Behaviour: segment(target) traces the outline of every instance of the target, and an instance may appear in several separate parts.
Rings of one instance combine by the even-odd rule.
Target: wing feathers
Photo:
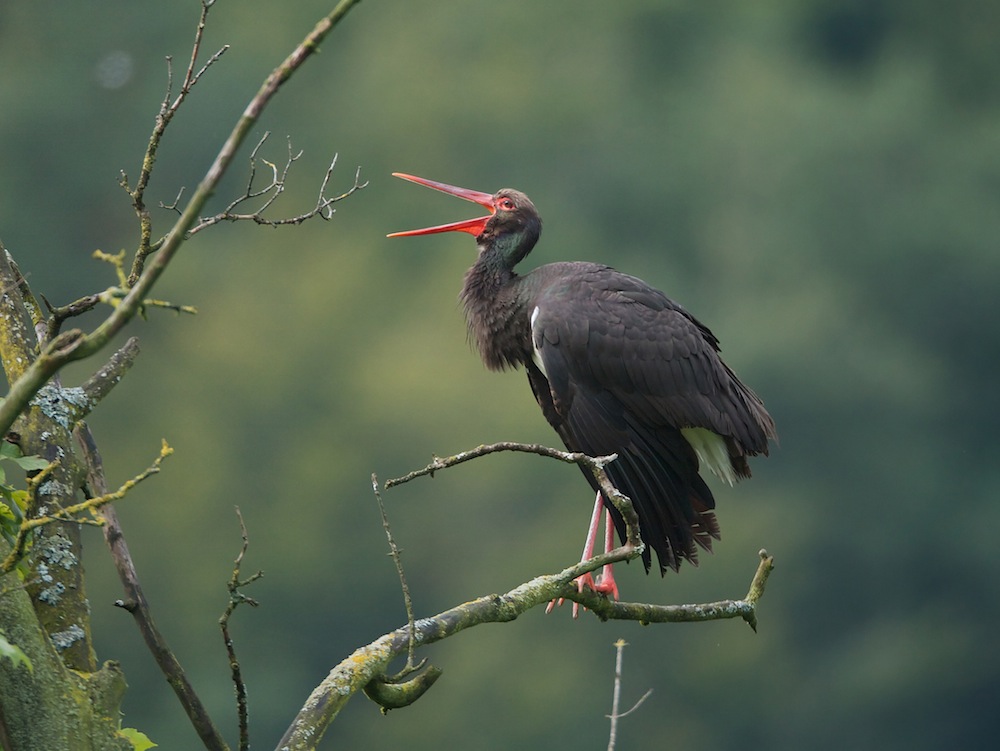
[[[649,549],[655,550],[662,570],[678,567],[682,558],[697,563],[697,547],[708,549],[719,534],[711,491],[698,473],[700,464],[708,464],[729,482],[750,475],[745,456],[767,452],[768,439],[775,437],[774,425],[758,397],[742,384],[718,356],[718,341],[710,331],[680,307],[639,280],[593,264],[556,264],[540,268],[531,320],[532,342],[542,370],[528,363],[529,379],[546,416],[570,449],[596,455],[619,453],[619,460],[608,466],[609,477],[635,504],[647,549],[643,557],[648,571],[651,559]],[[683,431],[700,430],[700,445],[693,448]],[[612,508],[619,534],[624,535],[623,522]],[[549,276],[559,283],[544,284]]]

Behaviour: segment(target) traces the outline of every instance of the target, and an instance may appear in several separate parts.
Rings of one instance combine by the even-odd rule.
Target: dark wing
[[[702,459],[728,481],[750,475],[745,456],[766,452],[768,438],[774,436],[774,427],[760,400],[735,377],[718,356],[718,342],[711,332],[675,303],[640,280],[601,266],[573,263],[559,269],[558,284],[541,284],[530,318],[535,361],[528,366],[529,379],[546,416],[570,449],[593,455],[620,454],[608,468],[610,478],[635,504],[647,550],[643,558],[648,570],[650,564],[649,547],[657,551],[661,570],[678,567],[682,558],[697,562],[696,544],[708,549],[718,534],[713,495],[698,472]],[[624,524],[612,508],[620,535]]]

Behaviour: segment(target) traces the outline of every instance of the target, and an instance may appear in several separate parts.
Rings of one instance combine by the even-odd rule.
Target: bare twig
[[[627,643],[620,638],[615,642],[616,652],[615,673],[614,677],[613,688],[612,711],[610,717],[610,725],[608,751],[614,751],[617,738],[617,723],[619,715],[619,708],[622,670],[623,654],[624,648]]]
[[[327,196],[326,191],[337,160],[336,154],[325,172],[321,183],[316,203],[311,210],[292,217],[273,219],[264,216],[285,190],[289,173],[294,163],[302,157],[303,151],[294,151],[289,138],[287,159],[280,171],[277,165],[259,156],[259,152],[271,133],[266,131],[251,153],[248,182],[243,195],[230,202],[222,211],[212,216],[201,217],[188,232],[189,237],[203,230],[222,222],[251,221],[259,225],[273,227],[297,225],[316,217],[326,220],[331,219],[335,213],[334,204],[347,198],[368,185],[367,181],[360,182],[360,166],[356,171],[353,185],[346,191],[336,196]],[[271,176],[268,184],[260,188],[254,186],[258,169],[258,162],[262,162],[269,169]],[[160,204],[161,208],[169,209],[179,213],[178,204],[183,192],[183,188],[172,204]],[[261,198],[260,204],[249,211],[243,211],[243,205]]]
[[[152,245],[152,221],[145,203],[145,192],[149,182],[162,136],[170,122],[194,86],[209,67],[213,64],[229,49],[229,45],[225,45],[212,55],[199,70],[195,72],[208,15],[216,0],[202,0],[202,8],[193,41],[190,60],[177,96],[171,102],[173,83],[173,61],[171,56],[167,56],[167,85],[144,156],[138,180],[134,188],[130,186],[127,174],[121,170],[119,183],[129,193],[135,213],[140,223],[140,242],[134,256],[131,271],[124,286],[130,288],[137,283],[143,271],[146,258],[159,247],[162,241]]]
[[[405,611],[411,634],[411,638],[407,653],[406,664],[398,676],[403,677],[423,666],[414,666],[413,660],[414,650],[414,645],[412,637],[415,622],[411,598],[401,561],[400,552],[394,540],[379,489],[378,477],[373,472],[372,477],[372,486],[379,510],[384,530],[386,534],[391,556],[398,574],[403,595]]]
[[[619,551],[625,551],[625,556],[614,560],[631,559],[640,556],[645,546],[639,534],[638,518],[630,499],[619,491],[611,482],[605,470],[606,465],[618,458],[615,454],[602,457],[591,457],[583,453],[563,451],[542,445],[513,442],[499,442],[484,445],[446,457],[434,457],[433,461],[424,468],[410,472],[403,476],[385,481],[386,490],[422,476],[433,476],[435,472],[489,454],[507,451],[530,453],[585,467],[594,476],[605,499],[610,500],[622,516],[626,527],[626,543]]]
[[[181,95],[186,94],[198,81],[208,68],[220,58],[230,46],[225,45],[207,60],[207,61],[195,74],[194,69],[199,55],[200,45],[206,24],[208,12],[215,3],[215,0],[202,0],[202,11],[197,28],[195,41],[192,47],[192,53],[182,86],[181,94],[171,107],[175,112],[181,103]]]
[[[529,444],[514,442],[497,442],[490,444],[483,444],[472,449],[460,452],[447,457],[434,457],[432,462],[423,468],[412,471],[398,478],[386,480],[384,488],[388,489],[403,484],[422,476],[433,476],[435,472],[490,454],[508,451],[530,453],[545,457],[556,459],[565,463],[590,465],[602,467],[616,459],[616,455],[594,458],[581,453],[567,452],[539,444]]]
[[[381,707],[383,713],[412,704],[430,688],[440,676],[443,671],[432,665],[427,665],[426,659],[414,664],[415,640],[415,621],[410,594],[401,562],[400,551],[394,540],[379,489],[377,476],[372,474],[372,485],[391,553],[400,581],[404,599],[409,635],[405,664],[399,672],[391,676],[382,674],[375,676],[363,689],[366,695]]]
[[[245,579],[240,579],[242,562],[249,547],[249,541],[246,526],[238,505],[235,509],[239,521],[242,540],[242,546],[235,560],[232,575],[228,583],[229,602],[219,622],[228,657],[237,700],[238,721],[240,738],[239,751],[246,751],[250,748],[249,735],[247,693],[241,668],[229,630],[229,620],[239,605],[244,604],[257,607],[259,602],[243,594],[240,590],[263,576],[263,571],[259,571]]]
[[[619,712],[622,675],[623,652],[627,642],[619,638],[615,643],[616,653],[615,673],[613,691],[612,712],[608,716],[610,720],[610,727],[608,751],[614,751],[617,738],[617,724],[619,719],[624,717],[636,710],[652,693],[652,689],[647,690],[645,694],[629,709],[624,712]]]

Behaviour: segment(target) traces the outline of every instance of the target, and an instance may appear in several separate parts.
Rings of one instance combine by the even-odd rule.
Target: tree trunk
[[[118,733],[120,705],[127,684],[117,663],[107,663],[98,669],[90,638],[90,615],[83,585],[79,529],[72,523],[52,523],[35,531],[23,581],[17,568],[0,578],[0,633],[27,656],[32,666],[0,656],[0,742],[5,751],[103,750],[132,749],[130,741]],[[36,454],[58,463],[40,485],[26,515],[31,518],[50,514],[73,502],[82,485],[71,432],[81,408],[71,403],[80,390],[65,390],[50,381],[15,425],[16,434],[4,437],[18,443],[26,454]],[[34,300],[8,254],[0,244],[0,355],[8,381],[12,384],[35,357],[33,318]],[[0,560],[7,557],[12,548],[0,538]]]

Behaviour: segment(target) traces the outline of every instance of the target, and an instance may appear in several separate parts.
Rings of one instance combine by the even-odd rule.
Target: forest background
[[[330,748],[600,748],[606,739],[615,639],[625,638],[625,696],[654,692],[620,727],[619,748],[931,749],[984,747],[1000,731],[1000,650],[996,646],[1000,464],[997,460],[1000,248],[1000,6],[985,2],[877,1],[553,3],[367,0],[343,23],[264,115],[267,159],[282,163],[287,139],[305,152],[276,211],[308,211],[331,155],[340,153],[332,184],[350,188],[358,164],[370,186],[339,205],[334,220],[278,229],[229,224],[198,234],[172,264],[156,295],[200,310],[195,317],[156,312],[130,327],[144,349],[132,371],[91,420],[113,486],[147,465],[165,437],[178,453],[118,509],[159,623],[220,724],[234,703],[217,625],[240,536],[233,505],[241,507],[252,541],[246,565],[267,573],[249,592],[262,607],[240,611],[233,629],[249,686],[254,744],[273,744],[316,682],[349,651],[404,622],[403,604],[371,490],[370,475],[398,476],[439,456],[498,439],[556,443],[520,375],[487,374],[467,344],[456,293],[475,249],[466,235],[389,241],[386,232],[469,217],[477,209],[390,178],[395,169],[486,191],[512,185],[531,195],[546,221],[542,241],[527,265],[560,260],[604,261],[664,289],[715,330],[729,363],[761,394],[778,423],[781,445],[745,485],[716,489],[724,539],[699,567],[660,579],[632,565],[620,573],[624,599],[676,603],[740,596],[765,546],[777,559],[756,636],[740,622],[644,627],[534,612],[509,625],[475,629],[426,651],[446,674],[420,703],[384,718],[362,698],[352,703],[327,734]],[[135,246],[135,220],[117,174],[135,173],[166,83],[165,55],[186,59],[198,3],[3,3],[0,10],[0,235],[35,289],[57,305],[115,282],[91,253]],[[518,454],[488,458],[385,495],[419,617],[560,568],[576,559],[591,499],[577,469]],[[204,78],[166,135],[149,197],[167,203],[193,187],[259,82],[328,8],[316,0],[280,4],[250,0],[216,6],[204,48],[232,47]],[[129,681],[125,721],[169,749],[198,743],[127,615],[112,606],[121,589],[96,532],[85,559],[99,657],[122,660]],[[241,192],[247,175],[236,164],[215,200],[218,208]],[[67,384],[90,371],[86,364],[67,370]]]

